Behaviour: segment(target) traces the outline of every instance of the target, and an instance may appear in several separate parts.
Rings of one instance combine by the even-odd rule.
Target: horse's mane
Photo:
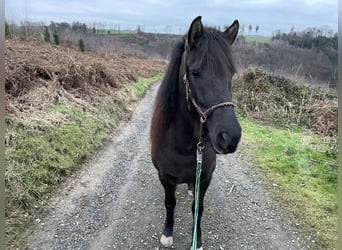
[[[155,147],[158,147],[160,139],[162,138],[162,133],[166,131],[167,127],[174,116],[176,112],[178,105],[177,97],[180,65],[181,67],[182,56],[184,49],[185,42],[183,38],[182,40],[175,45],[171,54],[171,58],[166,72],[161,84],[158,92],[156,98],[154,105],[154,111],[152,116],[151,125],[151,134],[152,152],[154,152]]]

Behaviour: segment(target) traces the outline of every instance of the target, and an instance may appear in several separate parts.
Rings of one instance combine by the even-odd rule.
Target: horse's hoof
[[[189,196],[193,197],[194,195],[193,191],[192,190],[188,190],[187,192]]]
[[[168,237],[163,234],[160,239],[160,243],[165,247],[171,247],[173,244],[173,238],[172,236],[168,236]]]

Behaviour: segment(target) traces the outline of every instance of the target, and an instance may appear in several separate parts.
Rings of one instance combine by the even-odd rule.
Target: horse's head
[[[207,110],[213,107],[213,109],[208,111],[205,115],[206,117],[205,126],[209,133],[209,137],[212,145],[216,152],[221,154],[232,153],[236,150],[241,137],[241,128],[237,120],[232,101],[231,79],[235,71],[231,53],[231,46],[236,39],[239,28],[239,24],[237,20],[223,32],[218,31],[210,28],[204,28],[201,22],[201,17],[197,17],[192,23],[186,37],[186,44],[183,58],[184,80],[187,93],[200,116]]]

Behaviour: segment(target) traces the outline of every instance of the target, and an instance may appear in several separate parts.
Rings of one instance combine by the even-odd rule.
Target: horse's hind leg
[[[169,182],[161,179],[161,182],[164,188],[165,194],[165,199],[166,217],[164,229],[160,241],[163,246],[168,247],[172,246],[173,244],[173,235],[174,215],[174,209],[176,205],[176,200],[175,195],[176,185],[172,184]]]

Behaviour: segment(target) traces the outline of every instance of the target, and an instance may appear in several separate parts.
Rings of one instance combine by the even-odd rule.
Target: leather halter
[[[230,106],[234,107],[235,106],[233,102],[224,102],[216,104],[210,107],[203,111],[203,109],[198,105],[193,96],[191,90],[188,78],[186,72],[183,77],[183,81],[185,86],[186,96],[186,101],[188,104],[189,109],[189,99],[191,101],[200,117],[200,127],[199,131],[197,148],[202,150],[204,148],[203,143],[203,134],[202,136],[203,125],[206,121],[208,117],[212,114],[215,109],[226,106]]]

